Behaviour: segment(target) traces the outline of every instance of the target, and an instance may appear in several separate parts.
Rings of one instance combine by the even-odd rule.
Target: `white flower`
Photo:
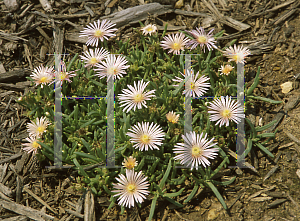
[[[222,76],[222,74],[223,74],[227,76],[228,76],[233,69],[235,67],[230,66],[232,65],[228,65],[222,66],[221,64],[221,68],[217,71],[220,71]]]
[[[149,34],[151,37],[151,34],[156,32],[157,28],[156,25],[154,25],[150,24],[146,26],[141,29],[142,30],[144,35],[145,35]]]
[[[166,41],[161,41],[161,45],[163,49],[170,49],[168,53],[180,54],[180,50],[184,50],[185,45],[186,45],[189,40],[188,37],[187,39],[183,33],[176,33],[176,35],[172,34],[172,37],[171,35],[165,36],[163,39]]]
[[[70,80],[70,77],[73,77],[77,75],[75,74],[70,74],[76,71],[71,71],[67,72],[67,68],[65,62],[63,61],[61,61],[61,69],[60,76],[56,70],[54,76],[54,77],[59,76],[61,77],[59,79],[55,79],[54,81],[49,84],[50,85],[55,82],[59,81],[61,86],[61,83],[62,85],[63,81],[68,81],[69,83],[73,82]]]
[[[43,133],[47,131],[47,126],[51,124],[46,118],[47,117],[42,117],[39,119],[40,118],[36,118],[36,122],[35,124],[32,120],[30,124],[29,122],[27,125],[28,130],[27,131],[29,132],[29,136],[35,136],[40,137]]]
[[[194,97],[199,97],[203,95],[203,94],[207,92],[208,88],[210,87],[210,83],[206,82],[207,81],[211,78],[203,76],[202,76],[197,80],[199,74],[199,70],[196,75],[197,76],[194,76],[194,72],[195,71],[191,70],[191,85],[190,89],[191,91],[191,96]],[[173,81],[180,82],[184,81],[184,79],[182,79],[176,76],[174,80],[173,78]],[[183,94],[186,94],[187,90],[184,90]],[[180,74],[184,77],[186,76],[180,72]],[[179,86],[177,85],[172,85],[175,86]]]
[[[205,46],[207,47],[209,51],[213,48],[217,48],[215,44],[216,42],[212,34],[211,34],[214,29],[212,29],[207,35],[205,32],[203,28],[201,26],[200,29],[196,28],[196,30],[188,31],[186,31],[192,34],[195,39],[191,40],[186,44],[189,46],[191,46],[191,49],[195,49],[199,44],[201,48],[204,48],[204,53],[205,51]]]
[[[36,154],[37,153],[37,149],[42,147],[41,146],[41,145],[36,142],[38,141],[37,138],[39,137],[34,136],[30,136],[27,138],[25,139],[30,143],[27,143],[21,144],[25,147],[21,148],[28,153],[28,154],[32,152],[34,153],[32,154]]]
[[[180,115],[178,113],[177,116],[174,112],[173,114],[173,111],[170,111],[170,112],[166,114],[166,117],[169,122],[173,123],[177,123]]]
[[[241,118],[245,118],[244,109],[238,101],[231,100],[231,97],[226,96],[226,100],[222,95],[221,99],[216,99],[210,103],[209,109],[208,113],[211,113],[210,120],[213,121],[217,121],[216,125],[220,124],[220,127],[226,123],[226,126],[229,126],[229,120],[231,120],[237,123],[241,121]]]
[[[198,169],[198,168],[201,164],[205,167],[210,165],[210,163],[208,159],[213,159],[219,154],[215,153],[219,151],[219,149],[217,148],[210,148],[216,145],[218,143],[212,143],[214,139],[213,137],[209,142],[207,138],[206,140],[207,134],[203,137],[203,133],[197,135],[194,131],[187,134],[185,135],[187,136],[182,135],[183,140],[184,138],[185,143],[178,143],[176,144],[174,149],[174,153],[179,153],[179,155],[175,156],[174,159],[177,160],[181,160],[180,163],[188,167],[191,166],[191,169],[195,168]]]
[[[144,93],[145,88],[146,88],[149,83],[150,82],[145,83],[142,79],[140,82],[139,80],[137,86],[135,81],[134,83],[134,87],[130,86],[132,85],[127,85],[130,90],[126,89],[122,89],[123,94],[119,94],[120,103],[122,104],[121,107],[125,106],[126,107],[122,110],[125,112],[127,108],[127,113],[133,108],[135,112],[137,106],[139,110],[140,109],[142,108],[142,104],[145,108],[147,108],[146,104],[146,100],[152,100],[149,98],[154,97],[155,97],[155,95],[151,94],[155,92],[155,90],[152,90],[146,93]]]
[[[107,77],[107,82],[111,76],[112,77],[115,79],[117,78],[119,79],[124,76],[121,74],[128,74],[124,71],[131,66],[129,65],[125,65],[128,61],[126,60],[124,56],[118,56],[116,59],[116,56],[111,54],[106,57],[105,61],[101,61],[101,64],[95,64],[97,65],[95,66],[99,68],[94,70],[100,72],[94,76],[100,76],[100,79]]]
[[[88,38],[88,40],[86,44],[87,46],[91,45],[92,46],[98,46],[98,42],[100,38],[101,41],[104,41],[103,37],[104,38],[107,40],[108,40],[107,36],[109,37],[115,36],[117,35],[111,33],[118,30],[119,29],[109,29],[117,25],[109,21],[108,22],[105,18],[100,24],[100,20],[99,20],[96,22],[95,20],[93,25],[91,22],[82,32],[81,30],[81,35],[78,37],[83,37],[87,36]]]
[[[113,187],[118,190],[112,190],[112,192],[115,192],[119,194],[114,195],[114,197],[119,196],[121,196],[117,199],[119,200],[118,204],[122,206],[129,207],[134,207],[134,201],[138,202],[136,203],[141,203],[147,198],[143,195],[147,195],[149,194],[148,187],[150,185],[147,180],[146,182],[147,177],[144,176],[141,171],[138,173],[133,170],[126,170],[126,177],[122,174],[118,175],[120,177],[115,179],[120,183],[116,184],[113,183]]]
[[[223,55],[230,59],[227,62],[234,61],[237,63],[246,63],[246,61],[244,60],[247,56],[251,54],[249,49],[246,47],[243,48],[243,46],[239,45],[237,48],[235,44],[233,49],[232,46],[231,46],[224,51],[223,50]]]
[[[153,121],[149,127],[149,122],[142,122],[142,124],[141,125],[138,121],[138,124],[133,126],[132,129],[128,130],[132,132],[128,132],[125,134],[133,138],[129,139],[131,143],[137,143],[132,147],[139,148],[140,151],[146,150],[144,151],[148,151],[148,146],[151,150],[154,149],[159,149],[158,146],[162,145],[162,140],[164,140],[163,136],[165,136],[162,129],[159,125],[155,124],[154,125]]]
[[[131,155],[129,158],[124,159],[124,162],[122,162],[123,167],[127,168],[128,169],[134,169],[134,167],[136,167],[138,165],[135,157],[134,159]]]
[[[32,78],[33,78],[36,84],[36,86],[40,84],[41,84],[41,88],[43,88],[43,85],[49,84],[53,79],[53,67],[47,68],[49,67],[43,67],[43,65],[38,66],[40,67],[35,68],[33,73],[29,76]]]
[[[99,49],[100,48],[96,48],[94,52],[92,49],[88,49],[90,50],[82,53],[86,56],[84,56],[80,55],[80,58],[86,63],[85,67],[90,66],[94,66],[104,59],[109,55],[109,52],[107,51],[103,48]]]

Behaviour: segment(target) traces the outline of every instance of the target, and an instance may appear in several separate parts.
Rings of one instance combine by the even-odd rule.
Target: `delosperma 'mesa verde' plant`
[[[112,37],[117,29],[113,29],[114,25],[108,20],[93,22],[82,31],[82,36],[88,36],[87,45],[91,47],[78,58],[78,53],[68,62],[61,62],[62,97],[76,97],[90,96],[96,99],[62,99],[62,160],[65,164],[74,165],[74,169],[79,170],[79,185],[81,189],[90,188],[93,193],[98,196],[104,191],[111,196],[111,208],[117,199],[122,211],[127,207],[139,206],[147,198],[152,200],[149,221],[153,216],[157,200],[163,198],[180,207],[194,198],[200,188],[210,187],[226,210],[226,203],[215,186],[228,185],[235,180],[234,176],[224,181],[215,180],[214,176],[222,169],[235,164],[235,159],[229,157],[227,150],[236,148],[236,124],[245,117],[243,106],[234,99],[236,95],[236,62],[244,63],[250,51],[245,47],[233,45],[235,41],[230,42],[228,46],[222,49],[218,47],[218,37],[222,36],[223,31],[214,35],[212,29],[207,35],[203,28],[191,31],[182,32],[166,36],[167,25],[162,35],[158,34],[155,25],[147,25],[140,30],[135,29],[140,35],[140,44],[132,47],[129,42],[115,41],[118,47],[108,46],[108,37]],[[53,86],[55,75],[53,67],[37,67],[29,79],[36,84],[36,90],[25,95],[18,102],[28,108],[28,116],[36,121],[28,125],[29,137],[24,145],[24,151],[33,151],[40,160],[47,158],[53,161],[54,117],[54,94]],[[94,164],[105,166],[106,160],[106,100],[97,98],[107,96],[107,79],[114,77],[115,97],[115,165],[124,166],[120,168],[103,168],[83,169]],[[250,121],[245,119],[250,128],[246,132],[246,158],[251,149],[261,150],[273,158],[273,156],[264,145],[274,137],[276,133],[260,133],[276,122],[260,127],[254,127]],[[193,132],[184,135],[184,94],[191,92],[192,102],[192,120]],[[184,62],[183,49],[185,54],[191,54],[192,61],[191,86],[190,91],[184,90]],[[254,82],[250,87],[245,89],[246,109],[250,101],[257,99],[273,103],[279,102],[251,95],[259,81],[259,69]],[[184,165],[188,168],[177,168]]]

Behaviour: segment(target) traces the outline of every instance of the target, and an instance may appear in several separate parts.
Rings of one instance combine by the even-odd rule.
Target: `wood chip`
[[[286,201],[288,200],[286,199],[277,199],[271,203],[267,205],[268,208],[272,208],[281,204],[285,202]]]
[[[39,0],[43,8],[46,12],[53,12],[53,11],[52,7],[48,0]]]
[[[298,144],[300,145],[300,140],[295,137],[294,135],[286,131],[284,131],[288,137]]]
[[[116,12],[110,15],[106,16],[100,17],[100,20],[107,19],[116,24],[116,28],[130,24],[135,24],[148,18],[149,14],[153,14],[160,15],[173,12],[175,10],[173,10],[171,5],[162,5],[158,3],[148,3],[150,4],[141,5],[129,8],[126,9],[119,12]]]
[[[94,197],[90,190],[88,190],[85,196],[84,211],[84,221],[95,221],[95,214],[94,201]]]
[[[21,1],[15,0],[3,0],[4,3],[6,7],[10,12],[14,12],[15,11],[19,8],[20,2]]]
[[[269,200],[270,200],[274,197],[257,197],[252,199],[249,201],[256,202],[261,202]]]
[[[32,209],[32,208],[21,205],[14,202],[9,202],[5,200],[0,200],[0,205],[4,208],[18,214],[27,216],[28,217],[31,219],[38,221],[43,221],[54,220],[54,217],[53,217],[38,210]]]
[[[277,165],[275,165],[265,176],[263,180],[263,182],[271,176],[271,175],[275,173],[279,166]]]
[[[33,197],[34,198],[43,205],[47,207],[49,210],[55,214],[57,214],[57,212],[53,210],[50,206],[39,197],[35,194],[29,189],[25,186],[24,185],[23,190]]]

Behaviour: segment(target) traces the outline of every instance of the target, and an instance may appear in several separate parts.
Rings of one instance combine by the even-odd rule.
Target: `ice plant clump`
[[[123,167],[127,169],[134,169],[134,167],[136,167],[138,165],[135,157],[134,159],[131,155],[129,158],[124,159],[124,162],[122,162]]]
[[[162,140],[164,140],[163,136],[165,136],[162,129],[159,125],[155,124],[152,122],[149,127],[149,122],[142,122],[142,124],[141,125],[138,121],[138,124],[133,126],[132,129],[128,130],[132,132],[128,132],[125,134],[133,138],[129,139],[131,143],[137,143],[132,147],[139,148],[140,151],[146,150],[144,151],[148,151],[148,148],[153,149],[159,149],[158,146],[162,145]]]
[[[92,66],[92,67],[99,63],[109,55],[109,52],[107,51],[103,48],[96,48],[94,52],[92,49],[89,49],[89,51],[83,52],[84,56],[80,55],[81,59],[86,63],[85,67]]]
[[[43,133],[47,131],[47,126],[51,124],[46,118],[47,117],[41,117],[40,119],[36,118],[36,122],[35,124],[32,120],[30,124],[29,122],[27,125],[28,130],[27,131],[29,132],[29,136],[35,136],[40,137]]]
[[[233,69],[233,68],[235,68],[230,65],[224,65],[226,66],[221,65],[221,68],[217,71],[220,71],[222,76],[222,74],[223,74],[227,76],[228,76]]]
[[[174,124],[175,123],[177,123],[180,115],[178,113],[177,116],[174,112],[173,114],[173,111],[170,111],[170,112],[166,114],[166,117],[168,121]]]
[[[146,93],[144,93],[145,88],[146,88],[149,83],[150,82],[145,83],[142,79],[140,82],[139,80],[137,86],[135,81],[134,83],[134,87],[133,87],[130,85],[128,85],[128,88],[131,90],[125,89],[122,90],[123,94],[119,94],[120,103],[122,104],[121,107],[125,106],[126,107],[122,110],[125,112],[127,108],[127,113],[133,108],[135,112],[137,106],[139,110],[140,109],[142,108],[142,104],[145,108],[147,108],[146,104],[146,100],[151,100],[150,98],[156,96],[153,94],[155,91],[156,90],[152,90]]]
[[[117,78],[119,79],[124,76],[121,74],[128,74],[124,71],[131,66],[129,65],[125,65],[128,61],[126,60],[124,56],[118,56],[116,59],[116,56],[111,54],[106,57],[105,61],[101,61],[101,63],[99,64],[94,65],[99,68],[95,69],[95,71],[100,72],[94,76],[100,76],[100,79],[107,77],[107,82],[111,76],[112,77],[115,79]]]
[[[81,30],[81,35],[78,37],[83,37],[87,36],[88,37],[88,41],[86,43],[87,46],[91,45],[92,46],[98,46],[98,42],[100,38],[101,41],[104,41],[104,37],[107,41],[108,40],[107,36],[109,37],[115,36],[117,35],[111,33],[118,30],[119,29],[110,29],[116,25],[117,24],[112,23],[112,22],[105,19],[100,22],[100,20],[99,20],[96,22],[95,20],[93,25],[93,23],[90,23],[82,32]]]
[[[231,46],[224,51],[223,50],[223,55],[230,59],[227,62],[234,61],[237,63],[246,63],[246,61],[244,60],[247,56],[251,54],[249,49],[246,47],[243,48],[243,46],[239,45],[237,48],[235,44],[234,47]]]
[[[146,26],[141,29],[142,30],[144,35],[148,35],[148,33],[151,37],[151,34],[156,32],[157,30],[157,29],[156,25],[155,25],[150,24]]]
[[[241,121],[241,118],[245,118],[244,109],[238,101],[231,100],[231,97],[226,96],[226,101],[223,95],[220,99],[216,99],[209,104],[210,106],[208,107],[209,109],[208,113],[213,114],[209,117],[211,121],[217,121],[216,125],[220,124],[219,125],[220,127],[225,124],[227,125],[225,126],[229,126],[229,121],[231,120],[237,123]]]
[[[21,144],[25,147],[21,148],[28,153],[28,154],[32,152],[34,153],[32,154],[36,154],[39,147],[40,149],[41,147],[41,145],[37,143],[38,139],[38,137],[34,136],[30,136],[27,138],[25,139],[30,143],[27,143]]]
[[[49,67],[45,67],[42,65],[38,66],[40,67],[35,68],[33,73],[30,76],[34,81],[36,84],[36,86],[40,84],[41,84],[41,88],[43,88],[43,85],[49,84],[53,79],[53,67],[47,68]]]
[[[184,48],[189,40],[188,37],[187,39],[183,33],[176,33],[176,35],[172,34],[172,37],[171,35],[165,36],[163,39],[166,41],[161,41],[161,45],[163,49],[170,49],[168,53],[172,53],[173,51],[173,54],[180,54],[180,50],[184,50]]]
[[[199,74],[199,70],[196,75],[195,77],[194,74],[193,70],[191,70],[191,85],[190,89],[191,91],[191,95],[192,97],[196,97],[196,95],[199,97],[203,95],[203,94],[207,92],[208,88],[210,87],[210,83],[206,82],[207,81],[211,78],[203,76],[202,76],[197,80]],[[173,78],[173,81],[180,82],[180,83],[185,80],[176,76],[174,80]],[[184,90],[183,94],[186,94],[187,90]],[[186,76],[180,72],[180,74],[184,77]],[[175,86],[179,86],[177,85],[172,85]]]
[[[179,153],[179,155],[175,156],[174,159],[177,160],[181,160],[180,163],[188,167],[191,166],[191,169],[196,168],[197,170],[200,165],[201,165],[205,167],[210,165],[210,163],[208,159],[213,159],[219,154],[215,153],[219,151],[219,149],[217,148],[210,148],[216,145],[218,143],[212,143],[214,139],[213,137],[209,142],[207,138],[207,133],[203,138],[203,133],[197,135],[194,131],[182,136],[183,140],[184,138],[185,143],[178,143],[176,144],[174,149],[174,153]]]
[[[206,46],[209,51],[214,48],[218,48],[217,47],[215,44],[216,42],[212,34],[210,33],[212,33],[214,29],[212,29],[207,35],[205,32],[203,28],[201,26],[200,29],[196,28],[196,30],[188,31],[187,32],[191,34],[192,34],[195,39],[190,40],[187,44],[189,46],[191,46],[191,49],[195,49],[199,44],[201,48],[204,48],[204,53],[205,51],[205,47],[203,46]]]
[[[118,193],[114,195],[114,197],[119,196],[118,200],[118,204],[122,206],[129,207],[134,207],[134,201],[138,202],[136,203],[142,203],[146,197],[144,196],[149,194],[148,187],[150,185],[147,180],[146,182],[147,177],[145,177],[142,173],[142,171],[138,172],[138,173],[133,170],[126,170],[126,177],[122,174],[118,175],[120,177],[115,179],[120,183],[116,184],[113,183],[113,187],[118,190],[114,190],[110,191],[113,192]]]

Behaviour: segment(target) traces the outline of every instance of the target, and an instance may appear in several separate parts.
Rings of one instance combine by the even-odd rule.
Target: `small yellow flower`
[[[124,162],[122,162],[123,167],[125,167],[127,169],[134,169],[134,167],[136,167],[138,165],[135,157],[134,159],[132,156],[128,157],[130,158],[124,159]]]
[[[218,70],[221,71],[221,76],[223,74],[227,76],[228,76],[233,69],[235,67],[230,66],[232,65],[228,65],[222,66],[221,64],[221,68]]]
[[[179,114],[175,115],[177,114],[173,113],[173,111],[170,111],[170,112],[166,114],[166,117],[169,122],[173,123],[173,124],[178,122],[179,116]]]

